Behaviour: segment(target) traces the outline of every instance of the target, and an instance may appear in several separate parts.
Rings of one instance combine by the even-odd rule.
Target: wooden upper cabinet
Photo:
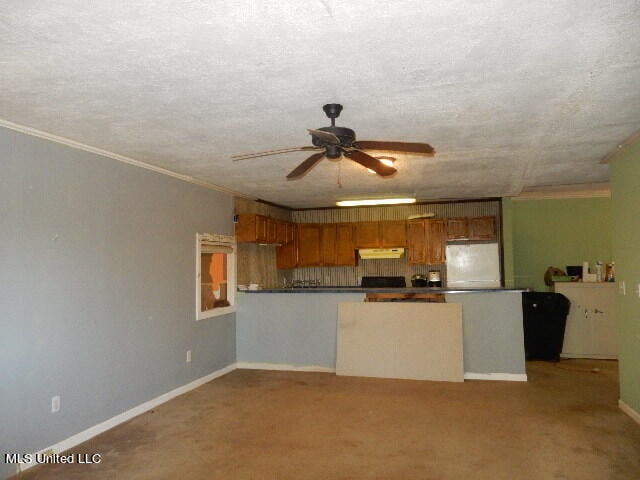
[[[340,223],[336,225],[335,259],[335,265],[346,266],[356,264],[356,259],[354,241],[354,226],[350,223]]]
[[[495,216],[482,216],[480,217],[470,217],[468,220],[468,238],[471,240],[497,240],[496,221]]]
[[[496,221],[495,216],[480,216],[476,217],[467,217],[447,218],[447,240],[473,241],[492,240],[497,240]]]
[[[444,219],[430,219],[425,221],[425,230],[427,239],[426,246],[426,263],[430,265],[439,265],[445,263],[446,243],[447,236],[446,231],[446,224]]]
[[[277,220],[270,218],[266,218],[266,243],[277,243]]]
[[[418,264],[439,265],[445,263],[446,231],[446,220],[442,219],[417,219],[407,221],[408,264]]]
[[[287,243],[287,228],[289,223],[281,220],[276,220],[276,243],[281,244],[281,245]]]
[[[379,222],[355,222],[355,248],[379,248]]]
[[[336,261],[336,233],[337,229],[336,224],[321,224],[320,251],[320,265],[335,265]]]
[[[427,251],[426,242],[425,220],[409,220],[407,223],[407,236],[408,258],[408,263],[413,264],[425,264]]]
[[[281,245],[294,240],[294,224],[289,222],[272,218],[257,214],[238,214],[235,226],[235,234],[237,242],[249,242],[267,244],[279,244]]]
[[[239,214],[236,216],[235,231],[236,242],[251,242],[255,241],[256,232],[255,229],[255,214]]]
[[[383,248],[392,247],[405,247],[407,244],[407,229],[405,220],[399,221],[383,221],[379,223],[379,246]]]
[[[267,225],[267,217],[255,214],[238,214],[235,226],[235,236],[237,242],[253,242],[266,243],[268,238]]]
[[[448,240],[468,240],[468,223],[466,217],[454,217],[446,219],[446,231]]]
[[[317,266],[321,264],[321,250],[320,246],[322,234],[322,224],[298,224],[298,266]]]
[[[286,225],[286,234],[285,243],[293,242],[293,241],[297,240],[297,225],[294,223],[287,222]]]
[[[297,228],[295,224],[286,222],[286,241],[276,248],[276,265],[278,269],[290,269],[298,266],[298,244],[296,240],[296,232]]]
[[[256,237],[255,241],[259,243],[268,243],[268,237],[267,224],[268,218],[264,216],[260,215],[256,215],[255,217],[256,233]]]

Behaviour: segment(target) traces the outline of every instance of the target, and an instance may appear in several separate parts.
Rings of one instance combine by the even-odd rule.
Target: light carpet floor
[[[565,360],[559,363],[528,362],[529,382],[470,381],[454,383],[338,377],[332,374],[247,370],[236,370],[113,429],[75,448],[73,452],[102,454],[100,465],[41,465],[19,475],[21,479],[315,479],[492,479],[526,480],[573,479],[577,480],[640,479],[640,426],[618,409],[617,361]]]

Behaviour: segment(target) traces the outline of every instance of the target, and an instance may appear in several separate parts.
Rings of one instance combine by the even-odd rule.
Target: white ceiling
[[[273,202],[296,207],[326,206],[341,198],[415,194],[421,199],[462,198],[513,195],[528,187],[607,181],[609,168],[599,160],[640,127],[640,0],[533,2],[529,0],[443,1],[240,1],[179,1],[175,0],[87,2],[83,0],[30,1],[6,0],[0,3],[0,118],[47,132]],[[284,176],[308,156],[304,151],[232,163],[230,155],[311,144],[306,129],[329,125],[321,106],[334,101],[346,107],[336,124],[353,128],[360,139],[429,142],[438,152],[434,158],[398,157],[396,176],[385,179],[370,174],[352,161],[322,162],[301,180],[287,181]]]

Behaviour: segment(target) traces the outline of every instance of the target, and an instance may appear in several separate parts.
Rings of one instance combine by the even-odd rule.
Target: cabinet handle
[[[598,314],[599,313],[605,313],[605,312],[600,310],[596,308],[595,310],[594,308],[594,313]]]

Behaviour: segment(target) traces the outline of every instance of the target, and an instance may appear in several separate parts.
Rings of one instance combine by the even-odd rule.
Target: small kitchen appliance
[[[440,276],[440,271],[429,271],[428,273],[428,277],[427,286],[430,287],[442,287],[442,284]]]

